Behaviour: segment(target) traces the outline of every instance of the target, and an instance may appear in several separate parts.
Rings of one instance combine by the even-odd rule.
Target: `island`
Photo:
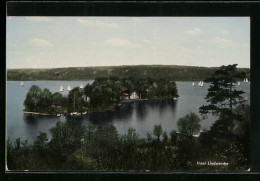
[[[140,101],[154,99],[175,99],[179,97],[175,81],[162,78],[142,77],[143,78],[131,77],[120,77],[111,76],[107,77],[97,77],[92,84],[89,84],[71,89],[69,86],[67,90],[65,90],[61,87],[59,92],[52,93],[49,89],[45,88],[42,90],[39,86],[34,85],[29,89],[24,102],[25,109],[24,110],[25,113],[46,115],[59,115],[63,114],[78,115],[85,114],[89,112],[96,112],[112,110],[121,105],[122,103],[134,101]],[[68,91],[68,95],[64,96],[60,92],[64,92],[63,91]]]

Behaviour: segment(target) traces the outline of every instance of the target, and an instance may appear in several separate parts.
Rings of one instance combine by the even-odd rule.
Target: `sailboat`
[[[237,85],[240,86],[240,82],[239,81]]]
[[[62,92],[64,91],[62,84],[59,91]]]
[[[245,82],[248,82],[248,79],[246,78]]]
[[[81,83],[80,88],[81,89],[83,89],[83,85]]]
[[[194,86],[194,81],[192,84],[193,88]]]
[[[20,86],[24,86],[24,83],[22,82],[21,81]]]
[[[244,79],[244,82],[246,82],[246,79]]]
[[[202,81],[200,86],[203,87],[203,81]]]
[[[198,85],[201,86],[201,82],[202,84],[201,80]]]
[[[70,84],[67,89],[67,91],[71,91],[71,89]]]

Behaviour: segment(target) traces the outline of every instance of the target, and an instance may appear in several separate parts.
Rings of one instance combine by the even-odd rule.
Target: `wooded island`
[[[30,88],[26,96],[24,103],[25,108],[24,111],[29,112],[36,112],[41,113],[54,114],[83,113],[94,111],[99,111],[110,110],[119,105],[124,101],[129,100],[137,100],[165,98],[178,98],[178,91],[175,82],[170,80],[153,78],[149,77],[145,78],[132,78],[134,77],[122,78],[115,77],[111,77],[101,78],[96,78],[92,85],[88,84],[84,87],[77,87],[70,90],[68,96],[64,96],[60,93],[55,91],[54,95],[48,88],[42,89],[35,85]]]

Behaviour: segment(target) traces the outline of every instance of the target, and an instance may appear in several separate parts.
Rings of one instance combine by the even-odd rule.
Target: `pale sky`
[[[173,65],[202,66],[208,67],[225,65],[237,63],[239,67],[250,67],[250,21],[249,17],[41,17],[7,17],[6,54],[7,59],[6,64],[7,68],[43,68],[74,67],[132,65],[145,65],[150,64]]]

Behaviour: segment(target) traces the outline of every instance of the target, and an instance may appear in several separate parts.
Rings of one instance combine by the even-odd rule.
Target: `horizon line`
[[[84,68],[105,67],[112,67],[129,66],[178,66],[195,67],[212,68],[217,68],[222,66],[224,65],[216,66],[207,66],[191,65],[185,65],[169,64],[140,64],[132,65],[128,64],[130,65],[124,64],[126,65],[105,65],[89,66],[76,66],[60,67],[47,67],[43,68],[45,67],[40,68],[42,67],[32,68],[33,67],[25,68],[7,68],[6,66],[6,70],[17,69],[53,69],[70,68]],[[252,67],[239,67],[239,64],[237,68],[249,68],[249,69]],[[231,65],[233,64],[229,64],[227,65]]]

